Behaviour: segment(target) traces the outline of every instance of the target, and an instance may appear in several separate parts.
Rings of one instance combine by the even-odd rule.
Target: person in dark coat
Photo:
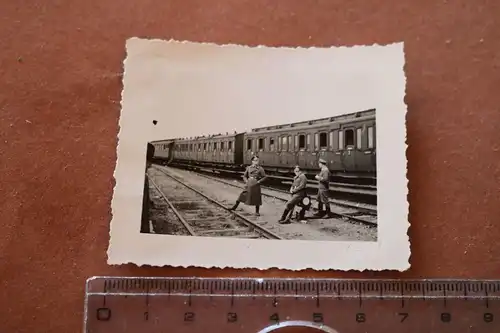
[[[326,161],[322,159],[319,159],[319,164],[320,170],[319,174],[315,176],[315,179],[318,180],[318,192],[317,196],[318,206],[318,211],[314,216],[320,217],[327,216],[331,216],[329,197],[328,193],[329,189],[330,172],[326,165]],[[323,206],[325,207],[325,211],[323,210]]]
[[[279,222],[281,224],[290,223],[290,216],[287,215],[293,212],[294,207],[298,204],[302,202],[303,198],[307,196],[306,195],[307,177],[303,173],[299,166],[295,166],[294,170],[295,176],[290,190],[291,198],[286,204],[285,209]]]
[[[259,210],[261,205],[262,205],[261,188],[260,184],[267,178],[264,170],[259,164],[259,160],[258,156],[253,156],[251,160],[252,164],[246,168],[243,178],[246,185],[246,188],[242,191],[233,207],[230,208],[230,210],[235,210],[241,202],[245,203],[246,205],[255,206],[255,215],[260,216]]]

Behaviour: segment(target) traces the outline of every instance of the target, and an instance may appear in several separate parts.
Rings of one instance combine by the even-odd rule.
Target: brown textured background
[[[0,332],[78,332],[82,325],[83,291],[85,279],[93,275],[308,276],[335,277],[453,277],[500,278],[500,132],[500,31],[494,22],[500,18],[500,0],[392,0],[353,0],[349,1],[327,0],[166,1],[98,0],[76,1],[48,0],[17,1],[2,0],[0,7],[0,143]],[[111,267],[106,264],[116,142],[120,105],[122,62],[125,56],[125,40],[133,36],[222,43],[279,46],[319,46],[406,42],[408,152],[412,251],[411,270],[401,274],[392,272],[368,273],[253,271],[156,268],[128,266]]]

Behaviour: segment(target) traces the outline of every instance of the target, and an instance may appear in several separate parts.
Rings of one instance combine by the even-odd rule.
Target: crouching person
[[[306,196],[307,177],[303,173],[299,166],[295,166],[294,171],[295,175],[292,186],[291,185],[290,193],[292,197],[286,204],[286,206],[279,223],[282,224],[290,223],[290,219],[293,212],[295,206],[301,203]]]

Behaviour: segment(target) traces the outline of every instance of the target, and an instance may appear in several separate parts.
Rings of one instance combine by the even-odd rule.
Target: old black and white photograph
[[[108,260],[110,264],[134,263],[139,265],[256,268],[365,270],[408,269],[410,252],[406,168],[406,119],[404,59],[404,43],[345,47],[273,47],[132,38],[126,41],[119,134]]]
[[[301,122],[274,125],[252,129],[248,132],[235,131],[184,138],[169,138],[148,143],[147,165],[142,226],[141,232],[158,234],[224,237],[350,241],[377,241],[376,172],[376,109],[370,109],[354,113],[319,119],[305,119]]]

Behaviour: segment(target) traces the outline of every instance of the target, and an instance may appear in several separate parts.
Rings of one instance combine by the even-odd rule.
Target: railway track
[[[376,215],[376,210],[364,208],[360,208],[353,205],[342,203],[341,205],[347,206],[349,208],[355,209],[355,211],[351,213],[340,213],[332,211],[332,215],[345,220],[363,224],[372,227],[376,227],[378,223],[357,217],[356,215]],[[238,188],[243,189],[244,187],[241,181],[238,181],[239,184],[235,184],[215,177],[206,175],[202,173],[191,171],[202,177],[221,183]],[[263,192],[261,194],[265,196],[279,200],[285,202],[289,200],[283,197]],[[261,186],[262,188],[282,193],[289,195],[289,192],[277,189],[264,186]],[[332,204],[338,204],[333,201],[330,201]],[[316,201],[316,199],[311,198],[312,201]],[[313,208],[314,211],[318,209]]]
[[[222,204],[178,179],[170,175],[162,169],[155,167],[156,170],[165,176],[162,180],[163,186],[159,185],[150,174],[146,174],[153,186],[167,204],[184,228],[188,235],[197,236],[220,236],[238,238],[252,238],[281,239],[281,237],[250,220],[246,217],[236,212],[231,211]],[[168,194],[161,189],[164,186],[170,189]]]
[[[354,194],[366,195],[371,196],[376,196],[377,187],[373,185],[364,185],[352,183],[338,182],[330,182],[331,188],[336,191]],[[242,176],[244,172],[240,171],[235,171],[222,169],[206,166],[193,165],[184,163],[175,162],[170,164],[171,168],[172,167],[180,168],[185,170],[194,169],[198,171],[204,171],[212,173],[216,172],[229,173]],[[268,175],[268,178],[272,178],[277,180],[281,180],[283,183],[287,185],[292,182],[292,178],[273,175]],[[309,180],[308,182],[313,186],[317,186],[317,181]]]
[[[358,210],[362,214],[366,215],[377,216],[377,210],[372,208],[366,207],[360,207],[359,205],[350,203],[343,201],[334,199],[330,199],[330,203],[339,206]],[[213,176],[208,176],[202,171],[191,171],[203,177],[225,183],[231,186],[236,186],[232,183]],[[289,192],[278,188],[266,186],[260,186],[264,189],[267,189],[273,191],[282,193],[288,195]],[[313,201],[316,201],[315,197],[310,199]],[[242,181],[237,180],[241,185]],[[274,195],[266,195],[272,197]]]

